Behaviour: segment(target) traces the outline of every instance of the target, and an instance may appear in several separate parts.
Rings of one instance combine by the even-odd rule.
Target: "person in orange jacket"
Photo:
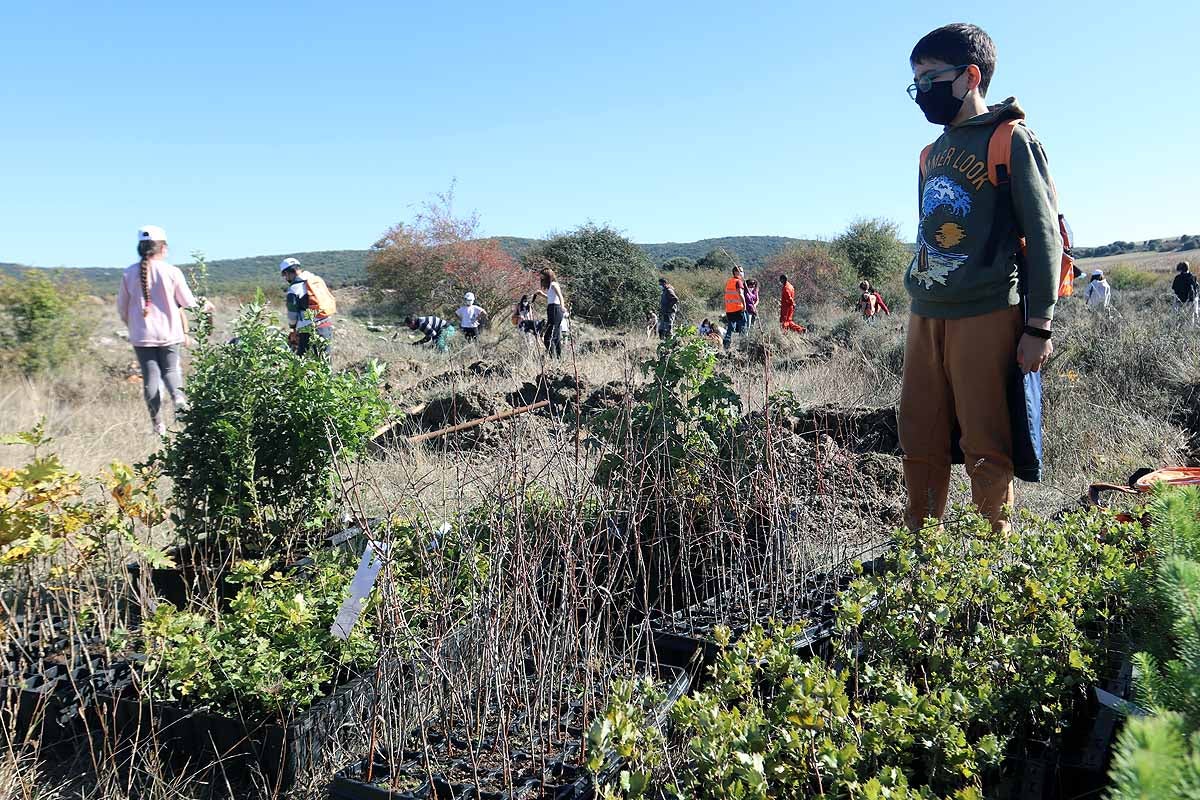
[[[793,317],[795,310],[795,291],[793,286],[788,280],[786,274],[780,274],[778,279],[781,287],[780,325],[783,330],[799,333],[805,333],[807,328],[794,322]]]

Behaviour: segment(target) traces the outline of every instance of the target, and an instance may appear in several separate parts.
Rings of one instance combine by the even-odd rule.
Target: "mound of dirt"
[[[471,388],[429,401],[421,412],[414,416],[417,427],[422,431],[432,431],[482,418],[505,410],[509,407],[500,397],[487,394],[477,389]]]
[[[879,453],[900,456],[901,452],[898,439],[896,408],[892,407],[872,409],[860,408],[842,408],[834,406],[821,406],[808,409],[795,416],[786,419],[785,424],[795,433],[811,441],[823,436],[828,436],[840,446],[858,453]]]
[[[610,381],[589,393],[581,405],[585,414],[599,413],[608,409],[621,406],[625,403],[630,394],[630,387],[622,381]]]
[[[505,379],[513,377],[513,370],[511,366],[507,364],[494,362],[485,360],[481,360],[470,364],[467,368],[467,372],[480,377]]]
[[[555,370],[543,373],[533,380],[523,383],[519,388],[505,396],[505,400],[515,408],[548,399],[553,409],[559,411],[574,403],[577,397],[582,398],[587,389],[585,381],[581,378],[577,381],[573,374]]]
[[[806,537],[838,543],[870,542],[890,534],[891,530],[903,523],[905,493],[901,460],[897,456],[874,452],[861,453],[844,447],[828,436],[811,439],[793,434],[781,438],[774,447],[777,466],[786,473],[783,482],[790,497],[786,507],[789,519]]]
[[[597,339],[589,339],[576,343],[574,348],[576,353],[580,355],[585,355],[600,352],[609,352],[615,350],[622,350],[626,347],[626,343],[624,339],[612,337],[606,337]]]

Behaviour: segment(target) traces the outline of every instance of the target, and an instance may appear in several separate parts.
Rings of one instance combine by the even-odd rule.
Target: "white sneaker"
[[[165,437],[167,433],[167,428],[164,422],[158,422],[154,424],[154,433],[161,437]]]

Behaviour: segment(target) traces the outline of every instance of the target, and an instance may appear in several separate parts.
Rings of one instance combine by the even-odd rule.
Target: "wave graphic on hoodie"
[[[965,217],[971,212],[972,202],[970,194],[962,187],[946,176],[936,176],[926,181],[922,193],[922,217],[926,217],[939,208],[946,207],[953,216]]]

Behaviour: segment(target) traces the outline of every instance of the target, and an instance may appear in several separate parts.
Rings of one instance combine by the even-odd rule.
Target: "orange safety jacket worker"
[[[743,283],[742,279],[736,276],[731,276],[728,280],[725,286],[724,297],[724,306],[726,313],[734,313],[745,310],[745,302],[743,292]]]

